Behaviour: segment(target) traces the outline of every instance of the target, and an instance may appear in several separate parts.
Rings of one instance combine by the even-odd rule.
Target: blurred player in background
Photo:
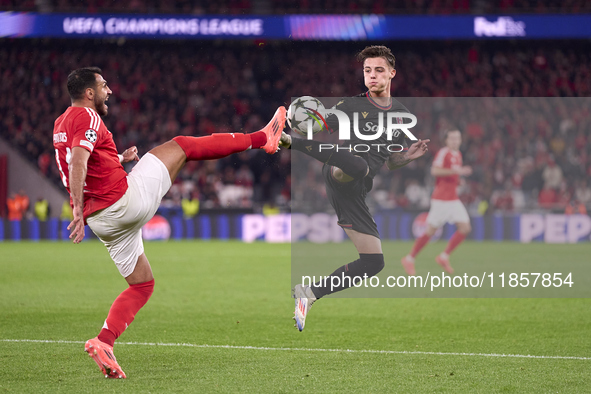
[[[472,169],[468,166],[463,166],[462,154],[459,150],[462,142],[461,132],[455,128],[446,132],[445,137],[445,147],[439,150],[432,164],[431,173],[436,179],[436,184],[431,199],[431,206],[427,218],[427,231],[417,239],[410,253],[402,258],[401,262],[408,275],[415,275],[415,258],[428,242],[435,232],[447,222],[456,225],[457,230],[452,236],[445,250],[436,257],[435,261],[449,273],[454,273],[449,261],[449,256],[452,252],[465,238],[470,233],[471,229],[469,216],[464,206],[457,196],[457,189],[461,176],[468,176],[472,174]]]
[[[162,199],[187,161],[216,159],[249,149],[263,149],[270,154],[277,152],[279,139],[285,123],[285,107],[280,107],[271,121],[263,130],[249,134],[235,133],[223,133],[202,137],[179,136],[153,149],[140,160],[135,146],[128,149],[119,156],[112,136],[100,118],[108,113],[107,101],[112,93],[102,75],[101,69],[94,67],[76,69],[68,76],[67,87],[73,104],[55,122],[53,138],[57,163],[63,183],[70,194],[74,217],[68,228],[73,243],[80,243],[84,237],[85,222],[108,249],[110,255],[129,287],[119,295],[112,305],[102,329],[96,338],[88,340],[85,345],[85,350],[96,362],[105,376],[111,378],[126,378],[113,353],[114,342],[132,322],[137,312],[146,304],[154,290],[154,280],[151,268],[143,248],[141,229],[155,214]],[[139,161],[130,173],[126,173],[121,163]],[[90,273],[86,280],[92,284],[94,274]]]
[[[399,168],[424,155],[427,151],[428,140],[419,140],[409,147],[404,133],[397,131],[389,142],[385,131],[373,143],[383,145],[398,144],[404,150],[394,153],[374,147],[366,152],[352,154],[350,150],[354,146],[368,143],[352,133],[352,139],[342,142],[345,148],[321,149],[318,141],[294,138],[284,133],[280,145],[299,151],[324,163],[322,171],[328,198],[338,217],[338,223],[344,230],[355,246],[359,254],[359,259],[342,266],[332,273],[328,279],[309,286],[301,284],[296,285],[294,291],[296,325],[301,332],[304,328],[307,314],[314,301],[322,297],[349,288],[355,284],[357,279],[376,275],[384,268],[384,260],[378,228],[365,201],[367,194],[373,187],[373,179],[385,162],[390,170]],[[335,107],[349,115],[355,112],[363,114],[363,118],[359,117],[359,130],[370,130],[378,125],[380,115],[390,112],[409,112],[403,105],[391,96],[391,80],[396,75],[395,58],[390,49],[383,46],[369,46],[358,54],[358,60],[363,64],[364,82],[368,90],[355,97],[342,99]],[[338,121],[335,116],[327,116],[326,120],[330,128],[334,130],[338,129]],[[339,286],[333,286],[338,278]],[[373,131],[364,134],[375,134]]]

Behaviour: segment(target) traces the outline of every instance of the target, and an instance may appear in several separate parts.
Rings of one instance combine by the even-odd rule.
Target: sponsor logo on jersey
[[[97,139],[97,132],[92,129],[88,129],[85,133],[85,135],[86,139],[92,143],[95,143]]]
[[[65,132],[61,132],[53,135],[53,140],[54,144],[59,143],[63,143],[67,142],[67,135]]]
[[[333,115],[336,116],[338,123],[339,140],[350,140],[352,130],[357,139],[367,141],[378,140],[385,132],[387,140],[391,140],[398,137],[403,132],[409,140],[415,141],[419,140],[410,131],[417,123],[417,119],[415,115],[403,112],[379,112],[377,117],[378,124],[376,125],[372,122],[365,122],[363,131],[367,132],[371,131],[375,134],[364,134],[360,132],[359,115],[361,114],[365,119],[369,114],[369,112],[353,112],[349,114],[339,110],[333,108],[324,110],[325,117]],[[404,123],[404,119],[408,119],[410,123]],[[310,132],[307,139],[312,139]]]

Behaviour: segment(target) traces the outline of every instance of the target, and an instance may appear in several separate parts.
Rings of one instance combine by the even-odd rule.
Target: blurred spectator
[[[481,216],[482,216],[488,213],[489,206],[489,202],[486,200],[481,200],[478,204],[477,209],[477,213]]]
[[[542,177],[544,181],[544,186],[555,189],[559,188],[563,180],[563,173],[561,169],[552,158],[548,160],[548,162],[542,174]]]
[[[553,209],[558,200],[557,192],[554,189],[547,185],[544,185],[543,189],[539,192],[538,202],[539,206],[543,208],[549,209]]]
[[[29,198],[26,193],[22,188],[17,194],[16,197],[19,201],[19,203],[22,208],[22,212],[24,215],[27,211],[29,207],[30,202]]]
[[[567,215],[576,214],[580,214],[587,215],[587,210],[585,205],[579,202],[575,201],[576,202],[570,202],[566,205],[565,212],[563,212]]]
[[[22,188],[15,196],[16,202],[21,211],[21,217],[25,217],[28,211],[30,205],[30,201],[29,198],[26,193]]]
[[[271,203],[266,203],[268,204],[264,204],[263,207],[262,212],[264,216],[267,216],[279,214],[280,212],[279,208],[275,205]]]
[[[581,204],[586,205],[591,205],[591,188],[588,187],[586,179],[583,179],[579,181],[578,180],[575,190],[574,198]]]
[[[507,183],[504,190],[498,190],[493,193],[491,198],[493,206],[495,210],[508,211],[513,211],[514,207],[514,202],[510,183]]]
[[[47,200],[41,197],[40,196],[36,202],[35,201],[34,208],[35,216],[38,220],[42,221],[46,221],[48,219],[49,215],[49,204]]]
[[[534,167],[534,163],[530,163],[525,170],[526,171],[523,177],[522,183],[521,185],[527,201],[531,200],[531,197],[535,195],[536,197],[543,186],[543,181],[542,174],[543,170],[541,165]]]
[[[60,220],[65,221],[72,221],[73,219],[73,211],[69,200],[65,200],[62,205],[61,213],[60,216]]]
[[[184,218],[193,218],[198,214],[200,201],[199,200],[199,191],[195,191],[191,194],[191,198],[183,198],[181,204]]]
[[[430,196],[427,190],[424,186],[420,185],[417,179],[408,179],[405,191],[405,195],[409,203],[416,207],[421,209],[425,209],[429,207]]]
[[[7,199],[8,215],[8,220],[13,221],[19,221],[23,219],[22,210],[17,199],[16,194],[13,193],[10,198]]]
[[[11,198],[7,199],[8,213],[8,220],[22,220],[25,216],[29,207],[29,199],[24,190],[21,190],[17,193],[13,193]]]

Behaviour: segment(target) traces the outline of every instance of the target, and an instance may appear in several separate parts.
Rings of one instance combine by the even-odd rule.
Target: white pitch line
[[[379,350],[334,349],[310,348],[261,347],[251,346],[221,345],[216,345],[181,343],[154,343],[132,342],[117,342],[117,345],[159,346],[176,347],[207,348],[250,350],[275,351],[325,352],[359,353],[380,354],[422,355],[453,356],[466,356],[487,357],[510,358],[552,359],[575,360],[591,360],[591,357],[567,356],[546,356],[532,355],[484,353],[467,353],[445,352],[407,351]],[[56,340],[11,339],[0,339],[0,342],[25,343],[71,344],[84,344],[84,341]]]

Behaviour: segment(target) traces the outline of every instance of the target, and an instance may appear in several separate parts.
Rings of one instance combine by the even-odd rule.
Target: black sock
[[[306,154],[326,164],[340,168],[346,174],[355,179],[360,179],[366,176],[369,167],[366,161],[362,158],[353,154],[347,150],[337,150],[337,145],[332,144],[332,148],[327,147],[328,144],[323,143],[322,151],[320,148],[321,143],[316,141],[292,137],[291,149],[297,150]]]
[[[353,262],[340,267],[329,276],[326,280],[322,280],[312,285],[311,288],[316,298],[320,298],[326,295],[334,293],[351,287],[360,281],[367,275],[368,278],[374,276],[384,268],[384,259],[383,254],[359,254],[360,258]],[[337,277],[339,286],[333,286],[332,277]],[[337,284],[336,278],[334,284]]]

